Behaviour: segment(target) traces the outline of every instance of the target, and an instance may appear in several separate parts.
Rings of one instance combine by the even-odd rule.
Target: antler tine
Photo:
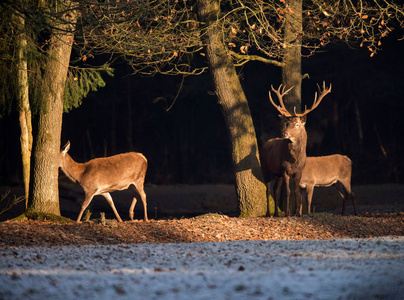
[[[271,91],[269,91],[269,97],[270,101],[275,108],[284,116],[287,117],[291,117],[291,115],[287,110],[283,102],[282,97],[288,93],[293,87],[293,86],[287,90],[285,92],[285,85],[284,87],[282,83],[276,91],[272,84],[271,87],[271,88],[273,92],[277,95],[280,105],[281,106],[276,105],[272,98],[271,93]]]
[[[313,104],[311,108],[309,109],[306,108],[304,112],[300,114],[296,114],[296,115],[301,117],[307,114],[316,108],[321,102],[324,97],[325,96],[331,92],[332,84],[330,84],[329,88],[326,88],[325,80],[324,82],[323,80],[323,88],[322,92],[321,89],[319,85],[317,84],[320,94],[318,98],[317,97],[317,93],[316,91],[315,96]]]

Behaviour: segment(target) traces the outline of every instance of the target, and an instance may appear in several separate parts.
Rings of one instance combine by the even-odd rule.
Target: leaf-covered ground
[[[353,238],[388,236],[404,236],[404,212],[394,213],[373,214],[367,213],[360,216],[342,216],[326,213],[313,214],[302,217],[274,218],[232,218],[224,215],[210,214],[194,218],[173,219],[167,220],[152,220],[146,223],[142,221],[127,222],[119,223],[114,220],[107,220],[105,225],[92,221],[80,224],[74,223],[54,223],[56,222],[26,220],[22,221],[6,221],[0,223],[0,247],[15,246],[29,246],[107,244],[158,242],[185,242],[255,240],[293,240],[316,239],[332,239],[348,237]]]

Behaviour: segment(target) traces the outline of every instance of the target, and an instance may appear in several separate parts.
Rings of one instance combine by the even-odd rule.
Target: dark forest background
[[[165,76],[143,77],[130,75],[131,69],[124,64],[115,64],[115,77],[104,76],[107,85],[87,97],[81,106],[64,115],[61,144],[71,141],[70,153],[76,161],[84,162],[95,157],[106,156],[129,151],[140,151],[148,158],[149,166],[146,182],[154,184],[170,184],[233,183],[234,177],[231,161],[231,147],[209,73],[184,79],[180,76]],[[366,184],[403,181],[404,127],[402,123],[404,114],[404,43],[393,36],[384,40],[383,50],[372,58],[367,49],[352,49],[344,45],[331,45],[313,57],[303,58],[303,72],[310,76],[303,80],[302,96],[304,105],[311,106],[317,88],[316,83],[332,83],[332,93],[326,96],[318,108],[308,115],[306,127],[308,134],[308,147],[307,152],[309,156],[327,155],[337,153],[348,155],[353,161],[353,184]],[[280,124],[277,112],[270,104],[267,96],[272,83],[277,88],[281,82],[281,69],[256,62],[252,62],[237,70],[248,99],[260,145],[268,139],[279,135]],[[10,115],[0,119],[0,184],[22,184],[18,118],[14,109]]]

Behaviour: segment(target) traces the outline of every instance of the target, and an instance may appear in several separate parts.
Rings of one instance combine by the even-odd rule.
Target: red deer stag
[[[60,151],[60,159],[59,166],[69,179],[80,184],[85,193],[85,198],[76,222],[80,223],[82,215],[85,210],[92,200],[95,195],[102,195],[107,200],[119,222],[123,222],[116,209],[112,198],[110,192],[121,190],[130,189],[141,197],[144,209],[144,221],[148,221],[147,212],[146,195],[144,191],[144,184],[147,167],[147,160],[142,154],[134,152],[125,153],[103,158],[96,158],[85,163],[78,163],[74,161],[68,153],[70,146],[70,141]],[[134,196],[129,212],[132,222],[134,217],[134,208],[137,200]]]
[[[300,182],[302,172],[306,162],[306,156],[307,134],[305,129],[306,115],[317,107],[325,96],[331,92],[331,84],[328,90],[323,82],[323,91],[318,86],[320,94],[318,98],[316,93],[313,105],[311,109],[306,108],[304,112],[299,114],[294,111],[293,115],[286,109],[282,99],[293,87],[285,91],[285,87],[279,86],[278,91],[271,86],[272,91],[276,94],[279,100],[280,106],[276,105],[273,101],[270,90],[269,95],[270,103],[280,112],[280,116],[286,125],[282,138],[275,138],[267,141],[263,146],[260,152],[260,158],[264,179],[267,186],[267,214],[270,215],[269,208],[270,182],[275,176],[276,178],[274,189],[275,211],[274,216],[278,217],[278,193],[283,180],[285,180],[286,188],[286,215],[290,215],[289,201],[290,193],[290,187],[289,182],[291,176],[295,181],[294,192],[296,203],[296,214],[302,216],[302,201],[298,183]]]
[[[337,188],[343,199],[343,204],[342,215],[345,214],[347,200],[350,195],[354,208],[354,214],[357,215],[354,195],[351,190],[351,184],[352,162],[347,156],[336,154],[335,155],[316,157],[307,157],[306,162],[299,185],[302,190],[303,198],[307,200],[308,212],[310,215],[313,192],[315,186],[326,187],[333,185]]]

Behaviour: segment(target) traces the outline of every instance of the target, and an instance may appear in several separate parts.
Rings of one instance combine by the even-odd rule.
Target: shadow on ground
[[[210,185],[174,185],[166,186],[146,185],[145,189],[147,194],[148,214],[149,218],[156,219],[191,217],[208,213],[219,213],[235,217],[237,213],[236,195],[234,186],[222,184]],[[359,215],[370,211],[370,213],[392,213],[404,211],[404,185],[396,184],[382,184],[378,185],[369,185],[353,186]],[[61,215],[73,219],[77,217],[82,202],[84,198],[84,194],[80,186],[69,181],[62,180],[59,186]],[[340,214],[342,207],[342,200],[335,188],[315,188],[312,206],[313,212],[325,212]],[[129,209],[133,196],[129,190],[111,193],[120,216],[124,220],[129,220]],[[108,219],[113,219],[114,215],[106,200],[100,196],[96,196],[88,208],[92,213],[91,218],[99,218],[100,212],[105,212]],[[25,203],[21,202],[5,213],[0,214],[0,221],[11,219],[23,213]],[[6,191],[10,190],[8,197],[20,196],[24,193],[21,185],[0,188],[0,196],[4,195]],[[143,209],[141,201],[138,201],[135,208],[135,219],[143,219]],[[348,201],[347,214],[353,214],[352,202]],[[0,205],[0,211],[4,201]]]

